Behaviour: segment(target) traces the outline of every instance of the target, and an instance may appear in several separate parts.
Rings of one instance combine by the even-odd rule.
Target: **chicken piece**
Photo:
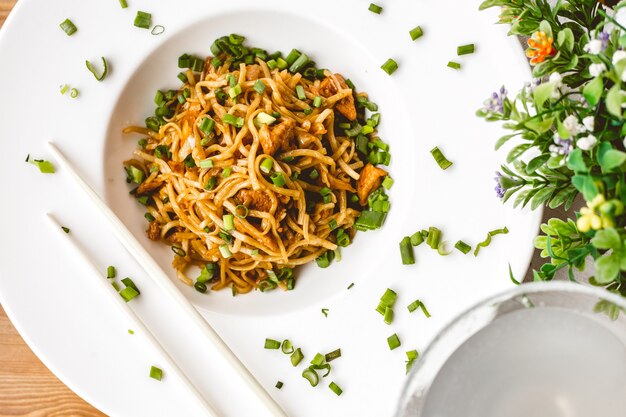
[[[261,211],[265,212],[269,212],[272,206],[272,200],[264,191],[258,190],[241,189],[237,194],[236,197],[241,203],[249,209]]]
[[[352,94],[340,100],[336,104],[336,110],[349,120],[352,121],[356,120],[357,115],[354,98]],[[324,97],[329,97],[335,95],[339,90],[331,77],[326,77],[321,83],[319,89],[320,94]],[[334,74],[334,76],[338,81],[341,89],[347,89],[349,88],[344,79],[340,74]]]
[[[253,81],[259,79],[259,77],[261,73],[261,68],[259,65],[253,64],[255,65],[247,65],[246,70],[246,80],[249,81]]]
[[[357,184],[357,194],[361,205],[366,205],[369,194],[380,186],[384,177],[389,174],[384,170],[376,167],[369,163],[363,168],[360,174],[360,177]]]
[[[262,126],[259,130],[259,140],[265,154],[272,155],[279,149],[286,149],[294,138],[296,122],[292,119],[288,118],[284,118],[281,122],[270,129],[268,125],[264,124]]]
[[[161,227],[158,222],[155,220],[151,222],[150,221],[148,229],[146,231],[147,235],[149,239],[155,241],[159,241],[161,236]]]
[[[164,181],[159,179],[153,179],[153,180],[149,182],[145,181],[140,184],[136,190],[136,195],[140,196],[152,193],[163,185]]]

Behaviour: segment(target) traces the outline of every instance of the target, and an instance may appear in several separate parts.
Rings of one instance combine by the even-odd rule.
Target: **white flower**
[[[593,116],[588,116],[584,118],[583,119],[583,124],[587,131],[593,131],[594,127],[594,124],[595,120]]]
[[[572,136],[574,136],[582,132],[584,127],[580,125],[576,116],[572,115],[568,115],[563,122],[563,126],[569,131]]]
[[[622,81],[626,82],[626,69],[622,72],[621,79]]]
[[[553,83],[555,84],[555,88],[558,88],[562,86],[562,76],[561,74],[557,72],[553,72],[549,77],[549,82]]]
[[[594,77],[596,77],[602,74],[607,69],[605,64],[603,63],[594,63],[589,66],[589,70],[590,74]]]
[[[600,53],[602,49],[602,41],[598,39],[596,39],[588,42],[583,48],[585,52],[596,55]]]
[[[614,65],[616,64],[623,59],[625,59],[626,57],[626,51],[620,50],[619,50],[614,53],[612,58],[612,62]]]
[[[583,150],[587,151],[591,149],[596,145],[597,141],[596,137],[593,135],[588,135],[588,136],[578,139],[576,143],[577,147]]]

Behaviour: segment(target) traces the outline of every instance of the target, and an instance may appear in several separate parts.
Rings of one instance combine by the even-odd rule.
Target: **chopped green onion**
[[[394,182],[392,178],[388,176],[383,180],[382,185],[383,187],[388,190],[391,189],[392,186]]]
[[[117,282],[113,281],[114,282],[111,282],[112,287],[118,292],[120,291],[120,288]]]
[[[393,309],[389,307],[386,307],[385,309],[384,318],[384,322],[389,325],[392,323],[393,317]]]
[[[457,47],[457,55],[460,56],[468,54],[471,54],[475,52],[475,45],[473,44],[469,44],[465,45],[462,45]]]
[[[447,242],[443,241],[438,244],[437,249],[438,254],[442,256],[447,256],[453,251],[449,250],[446,250],[447,244]]]
[[[431,150],[431,153],[433,157],[441,169],[445,170],[454,164],[446,158],[438,147],[436,147]]]
[[[102,81],[106,76],[108,72],[108,65],[106,59],[103,57],[101,57],[102,64],[103,66],[103,70],[101,74],[99,76],[96,69],[90,61],[86,60],[86,65],[89,71],[93,74],[97,81]]]
[[[201,168],[212,168],[214,165],[214,163],[212,159],[208,158],[199,162],[198,165]]]
[[[138,11],[135,18],[134,22],[134,26],[145,29],[149,29],[151,25],[152,15],[149,13],[141,11]]]
[[[155,219],[153,215],[150,213],[148,212],[144,214],[144,216],[148,222],[153,222]]]
[[[262,94],[265,92],[266,88],[266,86],[263,81],[259,80],[257,80],[254,85],[253,88],[258,94]]]
[[[322,314],[326,317],[328,317],[328,313],[329,309],[325,308],[322,308],[321,310]]]
[[[315,169],[313,169],[309,174],[309,178],[312,180],[317,180],[315,179],[319,178],[319,172]]]
[[[288,66],[290,66],[301,56],[301,52],[296,49],[292,49],[285,59],[286,62]]]
[[[401,343],[399,337],[394,332],[394,334],[387,338],[388,345],[391,351],[401,346]]]
[[[231,98],[234,99],[239,95],[242,93],[242,89],[240,85],[238,84],[234,85],[236,86],[230,88],[228,93]]]
[[[116,276],[116,268],[113,266],[108,266],[107,269],[107,278],[115,278]]]
[[[204,117],[201,123],[200,124],[199,128],[205,135],[209,135],[213,130],[215,125],[215,121],[212,119],[208,117]]]
[[[261,112],[256,116],[255,121],[261,124],[265,124],[269,125],[273,124],[276,120],[274,117],[264,112]]]
[[[279,58],[276,59],[278,69],[283,70],[287,68],[289,66],[288,62],[283,59],[279,57]]]
[[[327,362],[331,362],[331,361],[340,357],[341,357],[341,349],[337,349],[333,351],[326,354],[325,357],[325,361]]]
[[[408,265],[415,264],[415,260],[413,250],[410,237],[406,236],[401,240],[399,245],[402,262],[403,265]]]
[[[352,288],[354,285],[354,283],[351,283],[347,288],[348,290]]]
[[[189,68],[191,65],[191,57],[190,55],[185,53],[178,58],[178,67],[181,68]]]
[[[224,123],[229,124],[238,128],[244,127],[243,126],[245,121],[244,118],[235,116],[227,113],[225,114],[224,114],[222,119]]]
[[[151,33],[153,35],[159,35],[165,32],[165,27],[161,25],[155,25],[152,30]]]
[[[421,27],[419,26],[417,26],[414,28],[409,32],[412,40],[414,41],[423,36],[423,31]]]
[[[329,388],[338,396],[340,396],[341,395],[343,391],[342,390],[335,382],[331,382],[329,385]]]
[[[223,217],[224,228],[226,231],[230,231],[235,230],[234,221],[234,216],[231,214],[224,214]]]
[[[383,7],[380,6],[375,4],[376,3],[371,3],[368,8],[368,10],[376,14],[381,14],[382,10],[383,12]]]
[[[66,83],[65,85],[62,86],[60,90],[60,93],[63,95],[68,91],[69,87]]]
[[[325,356],[320,353],[317,353],[311,361],[310,363],[313,365],[318,365],[318,366],[323,364],[325,359]]]
[[[408,311],[411,313],[420,308],[424,315],[428,318],[432,317],[422,301],[418,299],[413,302],[407,306]]]
[[[482,242],[478,243],[474,251],[474,256],[477,256],[479,252],[481,247],[488,247],[491,242],[493,236],[500,234],[508,234],[509,231],[507,227],[503,227],[505,228],[497,229],[488,232],[486,239]]]
[[[406,354],[408,359],[406,362],[406,374],[408,374],[411,369],[414,362],[417,359],[419,355],[417,351],[415,350],[411,350],[413,351],[407,351]]]
[[[219,103],[223,105],[226,101],[228,99],[228,95],[223,91],[221,89],[217,89],[215,92],[216,99],[217,99]]]
[[[160,381],[162,380],[163,372],[160,368],[153,366],[151,366],[150,373],[150,378],[152,378],[158,381]]]
[[[186,251],[181,247],[177,245],[172,245],[171,248],[172,251],[177,255],[181,257],[186,257]]]
[[[281,389],[283,386],[284,385],[283,382],[279,381],[278,380],[275,386],[277,389]]]
[[[128,167],[128,171],[129,177],[131,181],[137,184],[139,184],[143,182],[144,178],[144,172],[135,167],[131,165],[131,166]]]
[[[466,254],[470,252],[471,250],[471,246],[464,242],[460,240],[453,246],[458,250],[464,254]]]
[[[62,226],[61,225],[61,229],[67,234],[69,234],[70,233],[70,229],[68,227]]]
[[[121,8],[127,8],[128,6],[127,1],[125,0],[119,0],[119,1]]]
[[[235,216],[242,219],[246,218],[249,212],[248,208],[244,205],[239,205],[235,207]],[[240,213],[243,211],[243,214]]]
[[[232,253],[229,248],[227,244],[222,244],[224,245],[220,245],[219,248],[221,254],[223,258],[227,259],[231,257],[232,257]]]
[[[140,292],[138,288],[132,280],[131,278],[127,277],[121,280],[121,282],[127,287],[133,288],[139,295],[140,293]]]
[[[306,368],[302,373],[302,377],[306,379],[313,387],[317,386],[319,382],[319,377],[316,371],[310,368]]]
[[[428,236],[426,240],[426,244],[431,247],[431,248],[436,250],[438,248],[440,241],[441,236],[441,232],[438,228],[434,227],[430,227],[428,231]]]
[[[292,354],[294,351],[294,349],[291,342],[287,339],[286,339],[282,342],[281,347],[282,353],[287,354]]]
[[[135,332],[133,330],[129,329],[128,328],[128,333],[132,335],[134,335]]]
[[[424,239],[420,232],[416,232],[410,237],[411,245],[415,247],[421,245],[419,244],[423,243]]]
[[[357,230],[363,230],[361,231],[369,230],[373,230],[377,229],[381,227],[384,221],[386,214],[382,212],[368,211],[362,211],[355,223],[354,226]]]
[[[274,70],[278,65],[276,60],[273,59],[266,62],[267,65],[270,70]]]
[[[304,89],[302,85],[297,85],[296,87],[296,91],[297,97],[301,100],[306,100],[307,97],[306,96]]]
[[[387,307],[392,308],[395,304],[397,297],[396,292],[388,288],[380,299],[378,307],[375,310],[384,316]]]
[[[304,357],[304,356],[300,348],[298,348],[291,354],[290,358],[292,365],[295,367],[301,362]]]
[[[280,172],[274,172],[270,177],[275,186],[279,187],[283,187],[286,185],[286,181],[282,173]]]
[[[314,99],[313,104],[314,107],[318,108],[322,106],[323,101],[322,97],[318,96],[317,95]]]
[[[449,61],[447,65],[450,68],[457,70],[461,69],[461,64],[457,62],[453,61]]]
[[[306,54],[302,53],[294,62],[290,64],[289,70],[291,73],[295,73],[300,71],[309,64],[310,60],[308,56]],[[289,56],[286,61],[289,62]]]
[[[139,295],[139,293],[132,287],[127,287],[122,290],[119,293],[126,302],[130,301]]]
[[[69,18],[65,20],[60,24],[61,29],[67,34],[65,35],[72,36],[77,30],[77,28]]]
[[[279,349],[281,346],[281,342],[272,339],[266,338],[264,348],[267,349]]]
[[[40,172],[46,174],[50,174],[55,173],[55,169],[51,162],[44,160],[30,160],[30,154],[25,161],[35,165],[39,168]]]
[[[215,57],[211,60],[211,65],[215,68],[217,68],[221,66],[222,64],[222,62],[219,58]]]
[[[179,94],[177,97],[177,99],[180,104],[184,104],[186,101],[186,99],[183,94]]]
[[[330,266],[335,257],[335,255],[334,251],[332,251],[328,250],[318,257],[316,260],[318,267],[322,268],[326,268]]]
[[[232,171],[232,167],[225,167],[222,171],[221,175],[223,179],[224,178],[228,178],[231,175]]]
[[[390,58],[380,67],[389,75],[391,75],[398,69],[398,65],[396,61]]]
[[[79,96],[79,92],[76,88],[72,88],[70,91],[70,97],[74,99],[78,97]]]
[[[209,191],[213,189],[215,187],[217,180],[215,177],[211,177],[207,182],[204,187],[207,191]]]

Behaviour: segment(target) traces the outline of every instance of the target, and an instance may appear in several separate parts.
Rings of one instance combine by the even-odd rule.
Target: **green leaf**
[[[498,149],[512,138],[518,135],[517,133],[515,134],[511,134],[503,136],[496,142],[495,146],[495,150],[499,150]]]
[[[481,3],[478,10],[485,10],[485,9],[497,6],[503,6],[507,4],[507,2],[502,0],[486,0]]]
[[[599,76],[587,83],[583,89],[583,95],[589,105],[594,106],[598,103],[604,89],[603,86],[603,81],[601,76]]]
[[[616,168],[622,165],[626,160],[626,153],[614,149],[610,149],[604,153],[602,157],[600,162],[601,166],[604,171],[608,171]]]
[[[620,258],[615,253],[610,255],[605,255],[599,258],[595,262],[596,271],[595,280],[600,284],[607,284],[615,280],[619,274],[620,268]]]
[[[550,158],[550,154],[543,154],[531,159],[526,167],[526,173],[530,175],[531,174],[535,172],[538,168],[545,164],[548,159]]]
[[[557,44],[559,45],[560,49],[564,49],[570,52],[572,51],[575,42],[573,33],[570,28],[566,28],[558,32],[557,39]]]
[[[548,160],[546,164],[548,168],[553,169],[557,169],[564,165],[562,163],[565,155],[558,155],[556,156],[551,156],[549,160]]]
[[[557,117],[557,131],[561,139],[567,139],[571,137],[572,136],[568,129],[566,129],[562,122]]]
[[[554,118],[549,118],[542,120],[536,118],[532,118],[524,123],[525,127],[536,132],[540,134],[546,132],[552,128],[554,122]]]
[[[540,21],[539,30],[545,32],[546,34],[549,38],[553,38],[553,34],[551,26],[549,22],[545,20]]]
[[[608,92],[606,98],[606,105],[608,112],[617,117],[620,118],[622,117],[622,106],[623,98],[620,86],[616,83]]]
[[[514,202],[513,207],[514,208],[515,208],[524,202],[526,198],[530,191],[531,190],[524,190],[520,192],[519,192]]]
[[[516,146],[512,149],[507,156],[507,160],[506,158],[507,163],[509,163],[515,160],[519,157],[530,148],[531,144],[527,143]]]
[[[598,189],[594,181],[592,176],[588,175],[576,175],[572,177],[572,183],[576,188],[576,189],[582,193],[586,201],[591,201],[598,193]]]
[[[551,82],[543,84],[536,87],[533,94],[536,109],[541,109],[546,101],[551,97],[555,89],[555,83]]]
[[[551,187],[545,187],[535,194],[536,195],[532,198],[531,205],[531,210],[534,210],[541,205],[547,200],[549,199],[555,188]]]
[[[613,228],[606,228],[597,232],[595,236],[591,239],[591,243],[597,248],[602,249],[609,249],[618,250],[622,248],[623,244],[622,240],[618,232]]]
[[[575,172],[579,172],[584,173],[588,172],[588,169],[584,161],[583,155],[583,151],[577,148],[570,152],[569,156],[567,160],[567,167]]]

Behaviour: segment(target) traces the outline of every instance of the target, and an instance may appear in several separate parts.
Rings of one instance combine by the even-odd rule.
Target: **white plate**
[[[103,265],[115,264],[122,276],[132,276],[143,292],[132,304],[211,401],[227,416],[260,415],[259,405],[178,312],[113,238],[104,221],[61,170],[55,175],[41,175],[24,157],[50,158],[44,143],[54,140],[168,271],[171,254],[168,248],[149,242],[144,236],[143,212],[128,195],[120,164],[137,141],[119,134],[121,126],[140,122],[150,113],[155,89],[176,86],[176,58],[185,51],[205,55],[214,37],[233,32],[247,35],[250,43],[269,49],[300,48],[316,59],[318,65],[346,74],[381,107],[381,136],[392,146],[392,210],[383,230],[359,234],[354,244],[343,251],[343,261],[323,271],[311,265],[301,269],[295,292],[254,294],[234,298],[227,292],[202,295],[180,286],[232,348],[292,416],[390,416],[404,378],[404,350],[421,349],[446,322],[467,307],[512,285],[508,278],[509,261],[517,278],[525,275],[541,213],[513,210],[495,199],[493,175],[504,155],[492,151],[501,128],[475,118],[474,111],[490,93],[504,83],[513,92],[530,76],[520,48],[502,27],[494,26],[495,13],[478,13],[478,2],[395,1],[385,3],[381,16],[367,11],[368,1],[279,2],[186,0],[174,2],[132,1],[125,11],[113,0],[105,2],[21,0],[0,34],[0,131],[3,153],[0,175],[3,193],[0,209],[0,300],[28,344],[53,371],[76,392],[108,414],[118,416],[199,415],[188,395],[167,371],[161,384],[147,377],[149,366],[161,362],[139,334],[128,335],[128,326],[100,294],[82,263],[44,220],[44,212],[54,212]],[[476,258],[455,253],[444,258],[422,246],[416,251],[417,265],[401,266],[397,246],[403,236],[431,225],[441,228],[452,244],[459,238],[474,244],[484,239],[486,231],[507,225],[511,233],[499,237]],[[284,354],[262,349],[264,337],[289,338],[311,359],[314,354],[341,347],[344,356],[334,362],[330,378],[345,389],[342,397],[334,397],[325,379],[315,390],[300,376],[303,365],[294,370]],[[387,327],[374,309],[387,286],[399,292],[395,323]],[[131,25],[137,10],[153,12],[153,23],[165,25],[167,31],[158,37]],[[105,81],[98,84],[84,66],[85,59],[96,61],[104,55],[113,67]],[[443,173],[434,162],[428,151],[437,144],[455,164]],[[416,313],[409,315],[405,306],[417,298],[424,300],[434,317],[427,319]],[[378,68],[390,56],[398,61],[400,68],[391,78]],[[476,42],[477,54],[456,58],[456,45]],[[68,38],[57,25],[69,16],[80,30]],[[81,90],[77,100],[59,94],[58,85],[67,83]],[[385,339],[397,331],[403,346],[390,353]],[[426,36],[412,43],[407,32],[420,23]],[[457,72],[446,67],[448,60],[462,61],[463,69]],[[286,384],[280,392],[273,387],[278,379]],[[328,319],[319,309],[330,308]]]

